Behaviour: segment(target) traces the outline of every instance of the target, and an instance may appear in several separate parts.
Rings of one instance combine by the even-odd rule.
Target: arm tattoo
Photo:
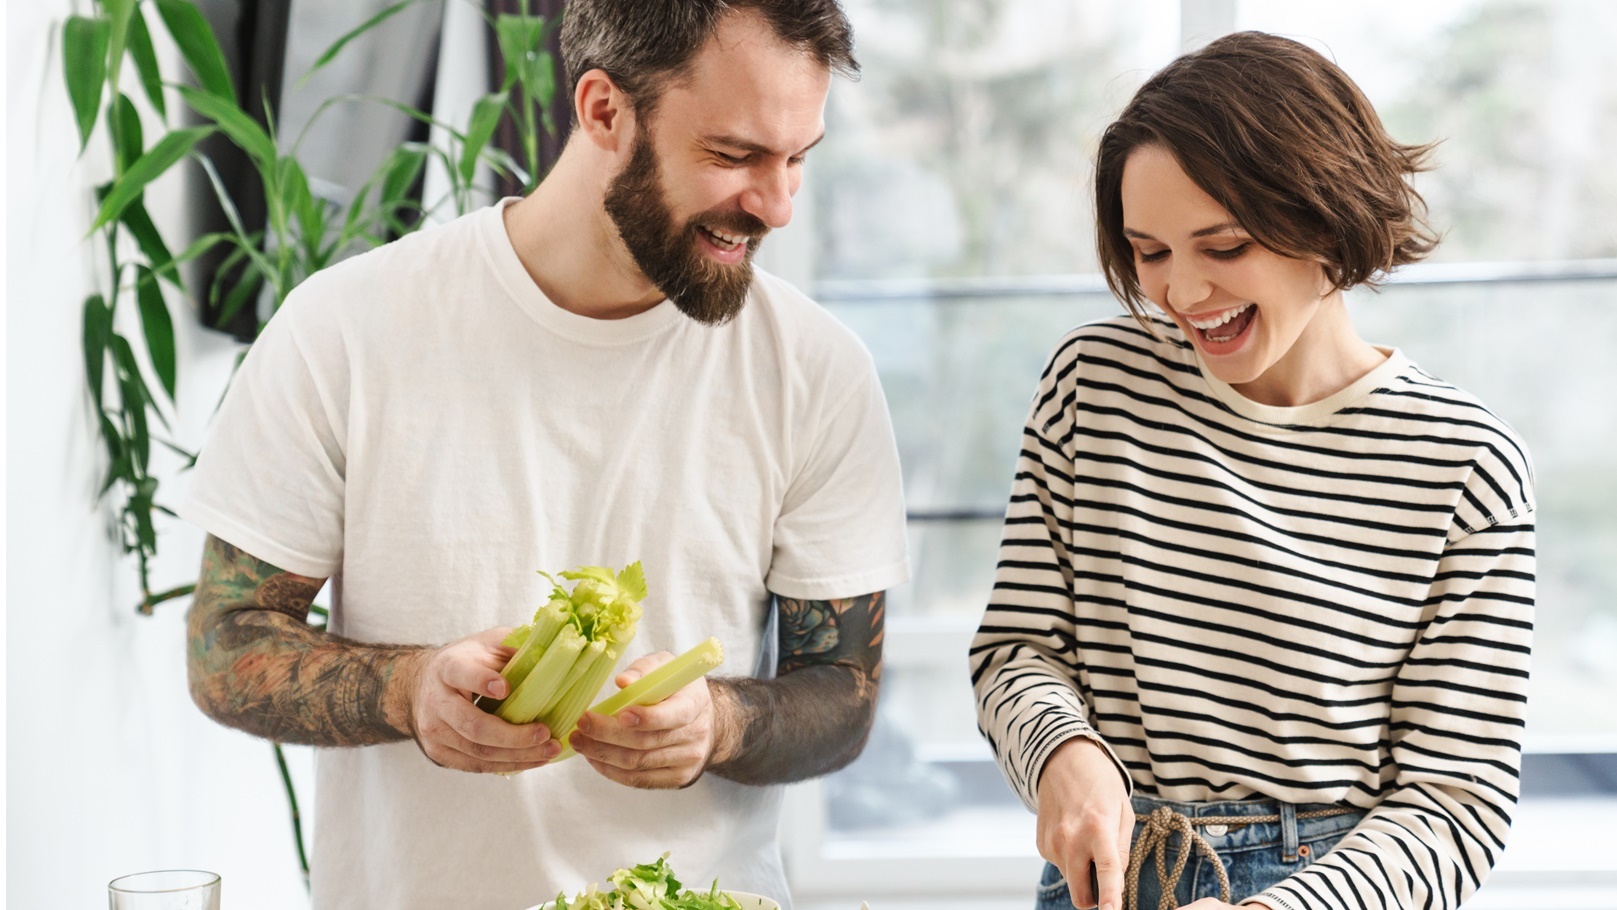
[[[426,649],[355,642],[306,625],[310,605],[324,581],[288,573],[210,535],[205,548],[201,574],[188,616],[188,666],[192,698],[207,715],[224,724],[276,741],[323,746],[353,746],[411,739],[407,677],[390,688],[389,680],[400,674],[411,675],[415,663],[407,658]]]
[[[788,783],[827,773],[849,764],[862,750],[874,719],[880,678],[885,594],[879,592],[855,598],[821,601],[778,598],[780,654],[779,670],[776,680],[729,678],[713,680],[713,697],[721,719],[715,737],[713,773],[743,784]]]

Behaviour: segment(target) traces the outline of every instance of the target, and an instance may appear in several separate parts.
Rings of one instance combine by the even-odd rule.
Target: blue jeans
[[[1296,812],[1336,808],[1328,805],[1289,806],[1270,800],[1254,800],[1196,803],[1175,802],[1137,796],[1131,801],[1137,818],[1133,838],[1138,839],[1144,820],[1157,806],[1165,806],[1188,817],[1282,815],[1281,821],[1227,827],[1197,826],[1196,831],[1206,840],[1224,863],[1231,887],[1231,903],[1237,903],[1270,887],[1324,856],[1365,816],[1362,810],[1325,818],[1295,819]],[[1206,858],[1196,851],[1190,858],[1174,893],[1173,906],[1181,906],[1205,897],[1220,897],[1218,876]],[[1074,907],[1068,885],[1055,865],[1047,863],[1038,887],[1035,910],[1070,910]],[[1146,857],[1139,873],[1139,910],[1156,910],[1161,892],[1154,856]],[[1165,862],[1170,874],[1177,859],[1181,838],[1177,833],[1166,844]]]

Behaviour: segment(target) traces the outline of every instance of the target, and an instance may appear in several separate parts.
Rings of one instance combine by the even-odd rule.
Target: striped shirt
[[[1268,798],[1294,803],[1338,803],[1370,812],[1330,853],[1258,896],[1284,909],[1454,907],[1473,893],[1503,850],[1517,796],[1534,600],[1534,513],[1531,465],[1517,434],[1473,398],[1418,368],[1396,349],[1367,376],[1321,402],[1294,408],[1260,406],[1201,370],[1192,346],[1173,323],[1158,318],[1158,339],[1127,316],[1079,327],[1065,337],[1048,364],[1032,404],[1007,514],[993,595],[969,654],[980,724],[1010,785],[1036,811],[1038,773],[1053,748],[1080,735],[1105,747],[1139,793],[1180,801]]]

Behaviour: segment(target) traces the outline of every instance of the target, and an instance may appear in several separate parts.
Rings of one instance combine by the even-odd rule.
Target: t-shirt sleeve
[[[181,517],[248,553],[289,572],[316,578],[330,577],[339,567],[342,555],[347,371],[340,358],[341,340],[334,326],[310,325],[309,300],[292,295],[249,350],[222,403],[190,477],[188,489],[177,510]]]
[[[869,355],[861,351],[861,365],[851,391],[825,409],[813,435],[805,440],[806,453],[792,479],[774,527],[772,562],[766,581],[769,590],[778,596],[807,599],[852,597],[889,589],[908,580],[901,474],[888,408]]]

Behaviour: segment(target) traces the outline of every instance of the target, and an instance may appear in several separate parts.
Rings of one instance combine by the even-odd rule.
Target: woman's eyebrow
[[[1219,224],[1199,229],[1191,233],[1191,238],[1196,238],[1229,232],[1244,230],[1238,222],[1228,221]],[[1122,231],[1125,236],[1137,239],[1156,241],[1156,238],[1148,234],[1125,226]]]

